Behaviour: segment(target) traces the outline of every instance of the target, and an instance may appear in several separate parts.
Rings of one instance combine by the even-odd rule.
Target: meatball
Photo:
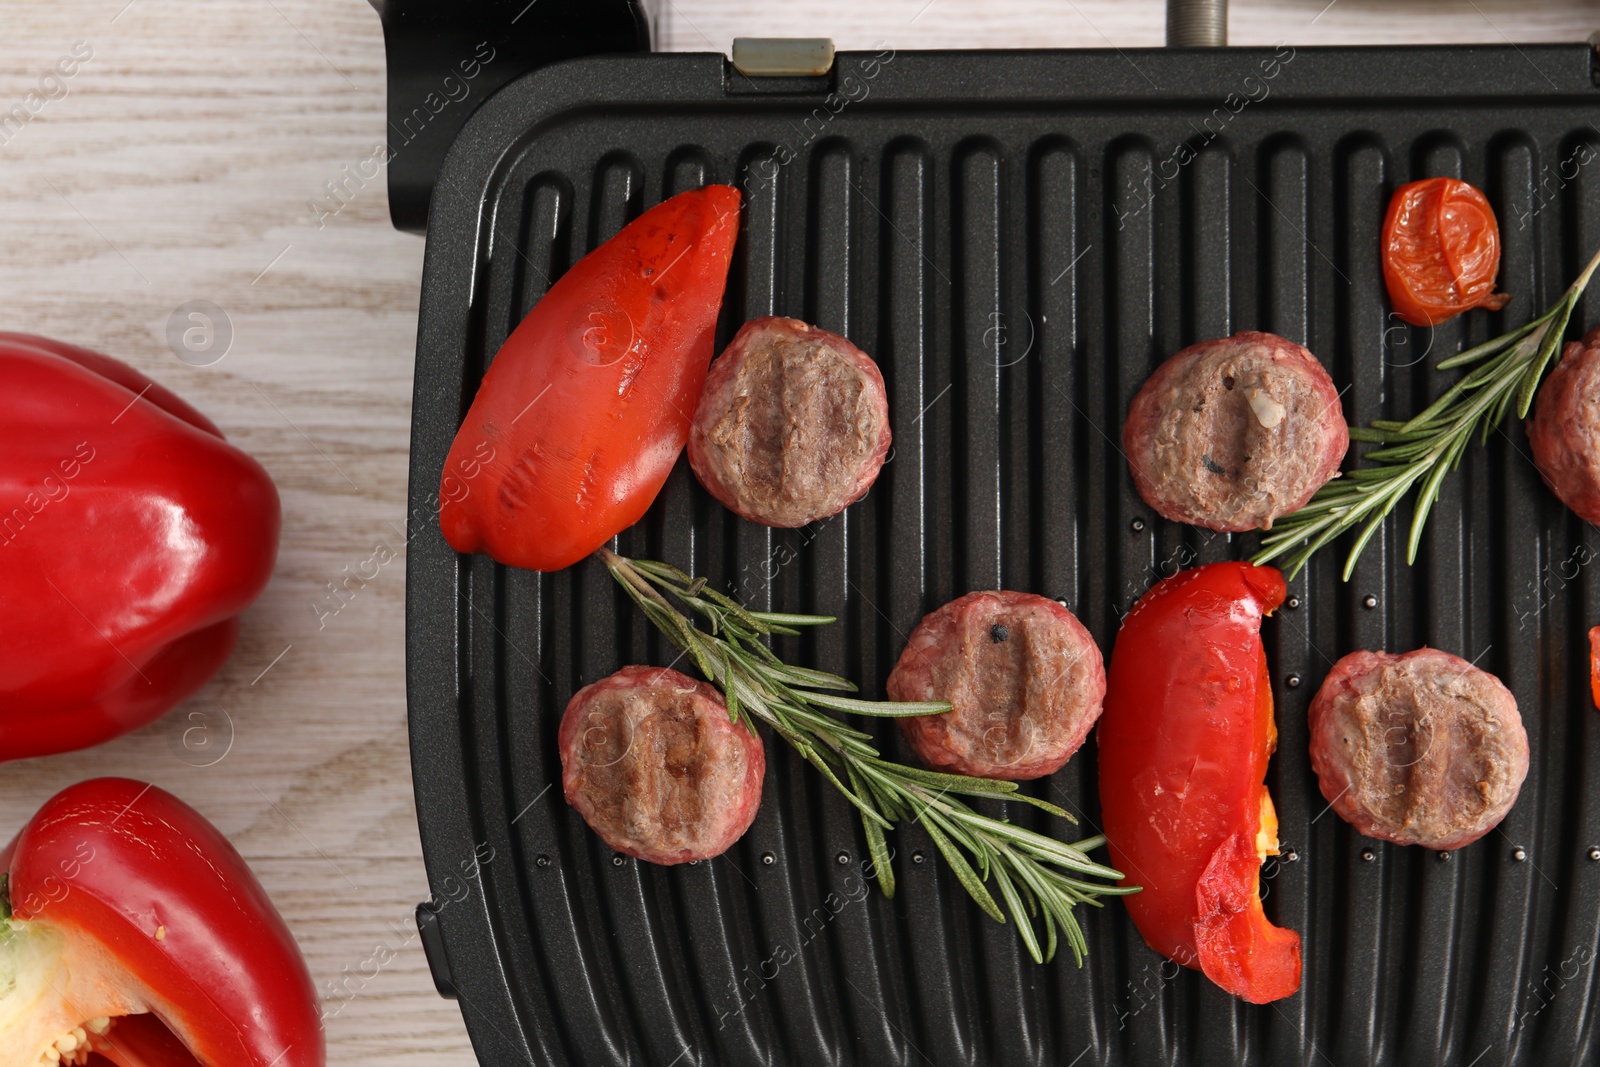
[[[1447,652],[1426,648],[1402,655],[1371,651],[1354,652],[1337,661],[1309,708],[1310,754],[1322,793],[1340,815],[1367,836],[1443,850],[1468,845],[1495,827],[1513,806],[1529,766],[1528,741],[1513,696],[1496,677]]]
[[[770,317],[748,321],[709,369],[692,424],[688,448],[691,466],[703,486],[723,504],[746,519],[773,527],[797,527],[838,513],[865,494],[878,476],[891,443],[887,399],[882,375],[873,360],[843,337],[793,319]]]
[[[1589,523],[1600,523],[1600,408],[1593,399],[1600,395],[1600,328],[1595,328],[1580,342],[1568,343],[1562,357],[1538,391],[1533,416],[1526,427],[1536,465],[1547,485],[1564,504]]]
[[[1306,349],[1281,337],[1262,332],[1242,332],[1225,339],[1202,342],[1179,351],[1157,369],[1134,396],[1123,432],[1123,445],[1139,495],[1164,517],[1228,533],[1270,528],[1274,520],[1303,506],[1319,487],[1335,476],[1350,442],[1337,391],[1322,364]]]
[[[1034,779],[1057,771],[1078,748],[1101,713],[1107,682],[1100,652],[1084,626],[1062,604],[1038,595],[1007,591],[968,593],[927,615],[915,629],[889,678],[886,691],[892,700],[950,702],[951,712],[898,719],[904,735],[924,763],[941,771],[1012,780]]]
[[[576,693],[567,706],[557,735],[565,797],[593,829],[615,850],[655,863],[674,864],[713,857],[727,850],[752,825],[759,806],[765,767],[764,747],[758,736],[746,724],[733,724],[721,696],[714,689],[673,670],[630,665]]]

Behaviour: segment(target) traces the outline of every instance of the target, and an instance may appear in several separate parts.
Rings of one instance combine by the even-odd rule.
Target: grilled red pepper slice
[[[237,616],[262,591],[274,567],[279,529],[279,500],[270,478],[256,461],[227,442],[205,416],[131,368],[85,349],[27,335],[0,333],[0,421],[7,443],[0,455],[0,603],[9,609],[0,614],[0,761],[81,749],[146,725],[197,690],[223,664],[238,638]]]
[[[295,941],[253,874],[227,840],[197,812],[164,790],[126,779],[103,777],[70,787],[46,802],[2,855],[9,912],[0,935],[0,968],[12,981],[0,987],[0,1062],[12,1067],[108,1062],[124,1067],[323,1067],[325,1052],[318,997]]]
[[[1589,636],[1591,663],[1591,693],[1592,699],[1598,709],[1600,709],[1600,626],[1596,626],[1589,631]]]
[[[1199,968],[1224,990],[1257,1004],[1289,996],[1300,987],[1300,936],[1267,921],[1259,895],[1259,870],[1265,855],[1277,853],[1277,821],[1263,778],[1276,738],[1270,680],[1259,631],[1262,617],[1283,602],[1286,587],[1278,570],[1226,561],[1183,571],[1151,588],[1124,620],[1111,657],[1106,702],[1097,737],[1102,812],[1112,863],[1145,888],[1126,902],[1135,924],[1149,945],[1180,964]]]
[[[441,479],[441,529],[458,552],[483,551],[504,564],[544,571],[558,570],[577,562],[638,520],[653,502],[687,441],[691,420],[713,351],[714,331],[738,226],[740,194],[730,186],[709,186],[676,195],[641,215],[560,277],[499,349],[453,443]]]

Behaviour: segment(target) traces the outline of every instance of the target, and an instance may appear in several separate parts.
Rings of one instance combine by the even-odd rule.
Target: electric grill
[[[1130,397],[1158,362],[1186,344],[1248,328],[1304,343],[1330,366],[1352,424],[1413,413],[1453,379],[1430,364],[1547,308],[1600,243],[1600,91],[1589,45],[853,53],[816,41],[716,54],[649,54],[648,17],[632,3],[516,3],[466,6],[384,3],[394,119],[484,39],[498,50],[474,89],[481,106],[444,113],[389,164],[395,224],[428,232],[416,362],[407,607],[408,695],[418,816],[434,901],[417,912],[439,992],[458,998],[480,1062],[499,1065],[1262,1064],[1546,1065],[1594,1062],[1600,918],[1600,723],[1588,694],[1587,628],[1600,620],[1594,533],[1542,488],[1519,427],[1508,424],[1446,481],[1414,566],[1404,564],[1404,508],[1372,543],[1347,584],[1338,545],[1313,560],[1265,631],[1281,737],[1269,777],[1285,853],[1262,870],[1268,916],[1304,936],[1304,986],[1292,999],[1247,1006],[1145,948],[1118,901],[1080,910],[1090,956],[1033,965],[1011,928],[983,917],[915,824],[890,836],[900,888],[894,901],[860,889],[865,843],[848,803],[774,740],[760,817],[741,843],[718,860],[665,869],[613,854],[562,800],[554,734],[571,694],[623,665],[677,658],[596,561],[544,576],[453,553],[433,520],[444,456],[490,358],[554,277],[652,203],[708,181],[740,186],[746,210],[718,333],[718,350],[748,317],[791,314],[847,336],[878,359],[889,389],[896,447],[874,490],[840,517],[801,531],[765,530],[717,506],[681,463],[645,520],[617,540],[620,553],[667,560],[760,608],[835,614],[837,624],[777,644],[782,655],[857,679],[872,698],[923,613],[970,589],[1010,587],[1061,598],[1109,652],[1122,613],[1158,578],[1200,562],[1248,556],[1257,542],[1162,521],[1136,496],[1117,440]],[[1308,761],[1304,710],[1333,660],[1356,648],[1412,649],[1426,643],[1497,673],[1519,699],[1533,761],[1518,804],[1496,833],[1445,855],[1363,838],[1326,809]],[[1501,219],[1506,310],[1413,330],[1387,312],[1377,238],[1394,187],[1433,174],[1461,177],[1485,190]],[[1098,823],[1093,743],[1058,774],[1025,787]],[[1217,23],[1176,16],[1175,35],[1216,41]],[[1015,804],[1009,817],[1060,834],[1074,829]],[[911,760],[892,724],[870,723],[882,749]],[[1573,331],[1600,322],[1593,296],[1574,315]]]

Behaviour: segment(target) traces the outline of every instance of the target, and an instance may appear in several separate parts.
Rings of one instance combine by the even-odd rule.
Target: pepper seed
[[[1376,857],[1375,852],[1370,849],[1364,849],[1361,853],[1361,859],[1365,862],[1369,863],[1375,861]]]
[[[1513,849],[1511,853],[1511,859],[1515,862],[1524,862],[1527,858],[1527,853],[1525,849],[1519,846]]]
[[[1368,594],[1363,598],[1362,603],[1365,608],[1370,609],[1376,608],[1378,604],[1378,599],[1376,595]]]
[[[1291,610],[1299,608],[1301,603],[1299,596],[1291,596],[1285,601],[1285,606]]]
[[[1136,533],[1142,532],[1146,527],[1145,519],[1139,518],[1134,518],[1130,524],[1131,530]]]
[[[760,861],[763,865],[770,866],[774,864],[776,859],[775,854],[769,851],[761,853]]]
[[[1295,674],[1289,674],[1285,680],[1286,686],[1291,689],[1298,688],[1302,683],[1301,675]]]
[[[913,864],[920,865],[925,862],[925,858],[924,854],[920,849],[913,852],[911,857]]]

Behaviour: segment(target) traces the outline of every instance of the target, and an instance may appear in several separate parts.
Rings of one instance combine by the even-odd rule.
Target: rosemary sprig
[[[1351,427],[1351,440],[1383,446],[1366,452],[1363,458],[1378,465],[1358,468],[1322,486],[1304,507],[1278,520],[1251,561],[1261,565],[1286,556],[1287,575],[1293,579],[1314,553],[1344,533],[1360,528],[1348,555],[1342,577],[1348,581],[1364,548],[1393,509],[1420,483],[1408,539],[1406,562],[1414,563],[1422,532],[1445,475],[1457,467],[1474,435],[1484,443],[1515,400],[1517,419],[1526,417],[1539,382],[1561,343],[1573,310],[1600,263],[1598,252],[1556,305],[1532,321],[1501,336],[1440,361],[1438,370],[1478,365],[1410,421],[1377,420],[1368,427]]]
[[[1135,893],[1139,888],[1103,884],[1089,879],[1121,880],[1123,873],[1093,861],[1085,854],[1105,843],[1100,835],[1069,844],[1005,821],[982,815],[957,797],[970,796],[1021,801],[1076,823],[1067,810],[1020,792],[1015,782],[941,773],[885,760],[871,742],[871,736],[834,718],[837,712],[888,717],[947,712],[949,704],[868,701],[837,694],[856,691],[856,685],[841,676],[785,664],[765,643],[764,638],[834,621],[833,617],[752,611],[667,563],[627,559],[603,547],[596,554],[652,622],[723,692],[732,719],[755,719],[769,726],[842,793],[859,811],[877,881],[888,898],[896,888],[884,833],[904,818],[920,822],[968,893],[987,915],[1004,924],[1006,916],[985,883],[993,879],[1031,957],[1040,964],[1052,958],[1062,935],[1080,964],[1088,948],[1072,909],[1079,903],[1101,906],[1099,896]],[[703,631],[673,604],[673,599],[707,622]]]

